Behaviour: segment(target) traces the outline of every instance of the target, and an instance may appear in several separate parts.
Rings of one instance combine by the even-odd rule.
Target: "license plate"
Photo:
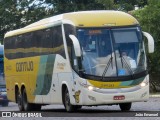
[[[119,96],[114,96],[113,99],[116,100],[124,100],[125,98],[125,96],[123,95]]]

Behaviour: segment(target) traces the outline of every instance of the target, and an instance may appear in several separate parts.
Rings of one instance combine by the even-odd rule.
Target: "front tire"
[[[76,111],[76,110],[75,106],[70,103],[70,101],[69,92],[67,88],[66,87],[64,95],[64,99],[63,102],[65,103],[63,103],[67,112],[71,112]]]
[[[81,105],[78,105],[74,106],[76,111],[77,110],[78,110],[82,108],[82,106]]]
[[[129,111],[131,108],[132,103],[123,103],[119,104],[121,111]]]

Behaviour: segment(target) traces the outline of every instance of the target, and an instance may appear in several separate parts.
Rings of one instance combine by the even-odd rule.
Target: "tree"
[[[154,54],[148,54],[149,68],[150,76],[152,81],[157,81],[156,84],[158,84],[160,79],[160,74],[159,76],[160,70],[160,51],[159,53],[160,47],[160,16],[159,12],[160,10],[160,1],[158,0],[148,0],[148,6],[147,6],[142,9],[138,10],[134,12],[133,13],[133,14],[139,21],[141,25],[143,30],[149,32],[153,37],[155,41],[155,50]]]
[[[18,8],[19,6],[18,11],[22,12],[20,13],[23,14],[21,18],[21,24],[22,22],[21,26],[25,26],[26,25],[34,22],[39,20],[40,19],[41,19],[48,16],[48,12],[46,8],[46,6],[42,5],[45,3],[40,1],[39,2],[35,2],[35,0],[21,0],[23,1],[19,1]]]
[[[119,7],[116,7],[120,10],[126,11],[130,11],[134,9],[135,5],[137,5],[137,6],[142,8],[143,7],[146,5],[147,5],[147,0],[114,0],[114,3]]]
[[[16,0],[1,0],[0,3],[0,36],[0,40],[2,41],[4,37],[4,34],[8,31],[9,31],[23,27],[27,25],[45,17],[49,14],[48,13],[46,9],[46,6],[42,6],[42,2],[36,3],[33,2],[36,0],[22,0],[24,1]]]
[[[16,9],[17,4],[14,0],[10,0],[6,1],[5,0],[1,0],[0,3],[0,22],[1,20],[0,25],[0,38],[2,41],[4,34],[5,33],[9,30],[11,30],[17,27],[19,24],[18,20],[20,19],[19,16],[19,14],[17,10]],[[15,22],[13,21],[17,21],[17,23]]]
[[[79,11],[86,10],[94,10],[92,9],[96,10],[100,9],[104,9],[104,7],[101,3],[97,3],[96,0],[45,0],[45,3],[53,6],[53,12],[54,10],[55,14],[59,14],[69,12]]]
[[[104,9],[109,10],[115,9],[114,2],[114,0],[96,0],[96,2],[102,4],[104,7]]]

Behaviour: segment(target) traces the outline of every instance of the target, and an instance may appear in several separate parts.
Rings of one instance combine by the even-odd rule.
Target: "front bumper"
[[[111,89],[105,89],[97,91],[91,91],[86,88],[82,88],[84,89],[80,91],[83,93],[81,93],[80,100],[78,105],[99,105],[116,104],[123,103],[134,102],[147,101],[149,98],[149,83],[148,85],[144,87],[136,86],[131,88],[127,88]],[[115,95],[116,96],[124,96],[125,98],[121,100],[114,100]]]

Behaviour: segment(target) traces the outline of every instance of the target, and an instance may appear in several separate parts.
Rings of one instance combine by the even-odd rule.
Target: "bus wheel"
[[[81,105],[77,105],[73,107],[75,107],[75,110],[81,109],[83,107]]]
[[[122,103],[120,104],[119,105],[121,110],[124,111],[129,111],[131,108],[132,103]]]
[[[71,104],[70,101],[69,93],[67,88],[66,88],[64,96],[64,105],[67,112],[74,112],[72,111],[76,110],[74,105]]]
[[[22,102],[22,96],[18,90],[16,94],[17,98],[16,96],[17,99],[18,107],[20,111],[24,111],[24,108]]]
[[[24,107],[24,111],[28,111],[32,110],[33,107],[32,104],[28,103],[26,91],[26,89],[23,90],[23,93],[22,98],[23,96],[22,101]]]
[[[33,110],[36,111],[40,111],[41,109],[41,105],[39,104],[32,104],[33,106]]]

